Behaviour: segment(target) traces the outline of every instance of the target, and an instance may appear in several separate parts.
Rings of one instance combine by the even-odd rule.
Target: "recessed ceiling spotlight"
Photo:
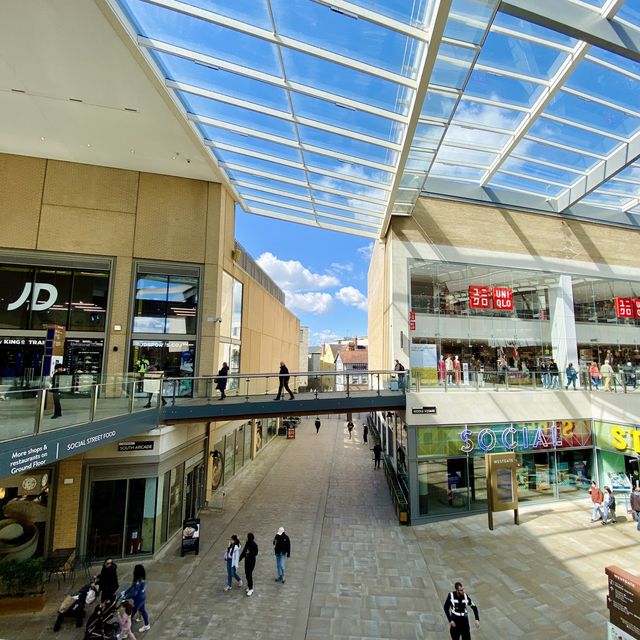
[[[176,158],[176,156],[174,155],[170,158],[173,160],[177,159]]]
[[[92,144],[91,146],[91,143],[87,143],[86,147],[87,146],[89,148],[91,148]]]
[[[45,140],[46,142],[46,137],[42,136],[41,135],[40,140],[44,142]]]
[[[130,154],[135,154],[135,148],[134,150],[133,148],[129,150]]]

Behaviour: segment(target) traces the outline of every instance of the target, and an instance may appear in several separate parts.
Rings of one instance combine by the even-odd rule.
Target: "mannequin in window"
[[[461,379],[461,364],[457,355],[454,358],[453,365],[455,384],[460,387]]]
[[[454,372],[453,360],[449,354],[445,361],[445,366],[447,381],[449,384],[453,383]]]
[[[438,370],[438,383],[443,385],[445,380],[446,374],[446,366],[443,355],[441,355],[439,360],[437,364]]]

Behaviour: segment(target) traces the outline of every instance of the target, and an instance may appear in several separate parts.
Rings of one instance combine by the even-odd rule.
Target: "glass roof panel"
[[[480,44],[484,35],[485,29],[485,25],[495,10],[496,1],[492,0],[454,0],[452,4],[452,11],[445,27],[444,36],[453,39],[474,44]]]
[[[427,20],[430,7],[429,3],[425,2],[406,2],[406,0],[384,0],[373,2],[370,0],[351,0],[351,3],[362,8],[374,11],[382,15],[390,17],[406,24],[420,27],[425,25]]]
[[[402,176],[400,182],[400,187],[403,188],[417,189],[421,188],[425,178],[424,172],[417,173],[413,173],[405,171]]]
[[[431,176],[443,177],[453,179],[466,179],[469,181],[479,182],[485,173],[485,170],[461,165],[452,165],[434,162],[430,172]]]
[[[577,180],[579,176],[574,173],[562,170],[539,163],[530,162],[516,158],[511,157],[504,162],[502,166],[504,170],[521,173],[542,179],[546,179],[564,184],[567,188]]]
[[[578,123],[625,137],[629,137],[640,129],[640,118],[634,118],[621,111],[609,108],[598,103],[561,91],[552,100],[547,107],[545,113],[572,120]]]
[[[416,70],[411,57],[406,58],[407,52],[413,50],[413,60],[417,49],[415,41],[407,36],[362,19],[356,19],[333,10],[327,6],[305,0],[270,0],[278,33],[332,52],[400,74],[415,78]]]
[[[491,72],[475,69],[465,89],[465,95],[511,104],[528,108],[532,106],[544,90],[542,85],[532,83]]]
[[[290,110],[286,91],[282,88],[250,78],[220,69],[214,69],[180,57],[160,52],[153,52],[154,56],[164,71],[166,78],[216,92],[236,98],[251,101],[268,107],[286,111]]]
[[[637,111],[639,107],[638,92],[638,81],[626,75],[621,74],[590,60],[586,59],[581,62],[567,81],[566,86],[602,99],[619,104],[629,109]],[[635,63],[636,73],[640,76],[640,65]],[[621,61],[620,56],[615,56],[616,60]],[[596,49],[592,48],[590,53],[594,53]]]
[[[640,76],[640,63],[630,58],[621,56],[609,51],[595,47],[592,47],[589,51],[589,56],[614,66],[630,73]]]
[[[430,82],[435,85],[457,89],[461,88],[466,78],[475,55],[474,51],[469,49],[445,43],[442,43],[439,49],[437,57],[432,73]]]
[[[179,91],[176,92],[189,112],[197,115],[204,116],[271,134],[294,140],[296,137],[293,123],[285,119],[259,113],[255,111]]]
[[[359,212],[352,212],[325,204],[321,204],[316,202],[315,207],[319,214],[323,213],[355,219],[365,222],[374,223],[380,220],[380,215],[372,213],[368,214]]]
[[[612,208],[623,208],[627,205],[632,202],[634,198],[630,197],[615,196],[598,191],[595,191],[585,197],[582,201],[587,204],[592,204]]]
[[[399,102],[399,86],[392,82],[296,51],[283,48],[282,55],[287,71],[287,77],[289,81],[310,85],[310,78],[314,87],[348,98],[366,102],[372,105],[406,115],[408,104]]]
[[[244,182],[258,188],[262,186],[302,196],[309,197],[309,189],[301,186],[260,176],[236,169],[227,171],[233,180]]]
[[[312,188],[311,193],[314,200],[320,202],[332,203],[364,210],[374,213],[383,214],[386,206],[360,200],[356,197],[346,197],[317,190]]]
[[[622,170],[618,173],[616,177],[640,181],[640,162],[636,162],[636,163]]]
[[[424,152],[415,150],[411,150],[408,157],[404,168],[409,171],[413,170],[426,171],[430,165],[434,157],[434,153]]]
[[[616,140],[562,123],[557,122],[544,118],[540,118],[532,126],[528,132],[533,136],[554,141],[577,149],[605,155],[610,153],[620,143]]]
[[[386,202],[387,192],[383,190],[363,185],[346,180],[337,179],[319,174],[309,172],[309,180],[312,186],[319,187],[326,187],[348,192],[353,192],[354,196],[358,196],[370,198]]]
[[[640,3],[628,1],[623,3],[622,7],[618,11],[614,19],[618,18],[626,21],[632,24],[640,30]]]
[[[262,153],[297,162],[302,162],[302,156],[298,148],[284,145],[254,137],[237,133],[209,125],[199,124],[199,127],[203,134],[204,139],[235,146],[246,149],[251,152],[255,152]]]
[[[629,182],[624,182],[619,180],[611,179],[601,186],[597,191],[602,193],[613,192],[620,194],[627,194],[634,197],[640,196],[640,182],[634,184]]]
[[[271,29],[271,22],[265,0],[233,0],[233,4],[223,0],[181,0],[187,4],[218,13],[262,28]]]
[[[493,25],[512,30],[517,33],[520,33],[560,45],[573,48],[577,44],[577,40],[561,32],[552,30],[502,12],[497,12]]]
[[[443,94],[433,91],[429,91],[425,99],[421,113],[421,117],[426,117],[448,120],[457,102],[457,96],[452,96]]]
[[[230,164],[239,165],[250,170],[254,169],[271,173],[284,177],[290,178],[306,182],[306,176],[304,170],[294,168],[277,163],[271,162],[244,154],[239,154],[223,150],[216,150],[216,156],[223,162]]]
[[[471,99],[461,101],[456,110],[452,124],[467,123],[471,125],[476,125],[480,124],[490,129],[495,128],[510,131],[515,131],[520,122],[525,118],[525,113],[505,108],[475,102]]]
[[[564,165],[571,169],[578,171],[587,171],[597,164],[598,160],[592,157],[581,154],[524,138],[515,148],[513,152],[534,159]]]
[[[543,80],[549,80],[556,72],[567,57],[567,53],[551,47],[492,31],[487,37],[479,57],[478,63],[500,70],[518,73]]]
[[[494,187],[506,188],[510,190],[521,191],[552,197],[558,197],[564,191],[563,187],[553,185],[531,180],[524,178],[507,174],[501,172],[497,172],[487,186]]]
[[[296,206],[307,208],[311,208],[311,203],[303,200],[295,199],[271,193],[258,189],[240,186],[237,189],[243,198],[252,199],[267,199],[279,203],[283,205]]]
[[[303,125],[298,125],[301,142],[319,146],[329,150],[333,150],[364,159],[379,162],[385,164],[394,165],[396,153],[388,149],[378,145],[356,140],[307,126]]]
[[[439,143],[445,131],[445,127],[437,125],[421,123],[418,123],[412,143],[413,146],[423,149],[434,149]]]
[[[258,202],[248,199],[244,201],[248,207],[254,209],[265,209],[285,215],[290,216],[296,216],[299,214],[314,215],[313,209],[312,209],[305,206],[304,202],[298,201],[296,209],[291,209],[287,207],[282,207],[275,204]]]
[[[275,75],[281,76],[280,66],[275,46],[265,41],[203,20],[138,0],[121,0],[122,4],[127,7],[138,28],[141,35],[175,45],[193,50]]]
[[[445,142],[450,143],[476,143],[480,140],[483,146],[499,150],[509,141],[509,136],[496,132],[487,131],[475,128],[472,126],[458,126],[453,123],[447,130]]]
[[[498,155],[482,151],[474,150],[469,148],[465,149],[458,147],[449,147],[444,143],[438,151],[438,161],[456,161],[462,164],[468,163],[476,165],[482,165],[488,168]]]
[[[346,162],[327,156],[305,151],[304,154],[305,161],[310,168],[318,168],[325,169],[340,174],[350,175],[382,184],[391,185],[393,178],[393,173],[354,163]]]
[[[398,142],[400,131],[395,122],[378,116],[351,109],[344,108],[333,103],[292,92],[291,95],[294,111],[296,115],[368,135],[384,140]]]

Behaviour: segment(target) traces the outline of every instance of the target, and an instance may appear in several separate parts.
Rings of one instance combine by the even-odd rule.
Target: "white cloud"
[[[314,343],[320,344],[325,343],[331,343],[335,342],[343,336],[336,335],[331,329],[325,329],[318,332],[313,332],[312,336],[314,340]]]
[[[375,243],[371,242],[366,245],[357,249],[358,254],[360,254],[364,260],[369,261],[371,257],[374,245]]]
[[[331,263],[330,267],[332,271],[342,272],[340,271],[348,272],[352,272],[353,270],[353,264],[351,263]]]
[[[335,287],[340,285],[339,279],[332,275],[325,275],[314,273],[302,265],[299,261],[293,260],[285,261],[278,258],[269,252],[264,252],[256,261],[261,268],[273,279],[278,286],[288,293],[300,292],[311,289],[325,289],[329,287]]]
[[[336,294],[336,298],[344,304],[348,306],[352,306],[364,311],[367,311],[367,298],[364,294],[354,287],[349,286],[347,287],[342,287]]]
[[[333,305],[333,299],[330,293],[312,292],[301,293],[293,292],[285,292],[286,298],[286,307],[293,312],[300,312],[321,315],[329,312]]]

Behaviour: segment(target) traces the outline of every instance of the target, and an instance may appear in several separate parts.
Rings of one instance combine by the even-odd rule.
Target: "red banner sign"
[[[493,305],[494,309],[505,311],[513,311],[513,290],[505,287],[493,287]]]
[[[414,330],[416,329],[416,325],[415,321],[410,321],[409,324],[409,328],[410,330]]]
[[[409,320],[411,321],[415,321],[415,313],[414,311],[410,311],[409,314]]]
[[[486,286],[469,286],[468,296],[469,298],[469,307],[473,309],[489,309],[491,306],[491,300],[490,287]]]
[[[619,318],[633,319],[634,318],[640,318],[640,300],[631,298],[615,298],[615,302],[616,316]]]

